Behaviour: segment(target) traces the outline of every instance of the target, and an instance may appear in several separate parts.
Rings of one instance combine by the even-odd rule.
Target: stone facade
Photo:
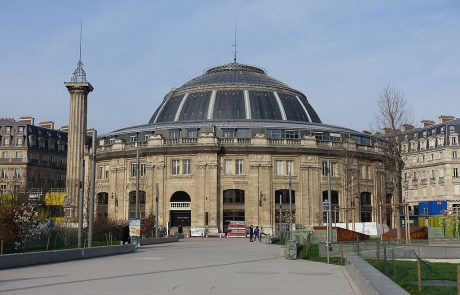
[[[98,207],[96,211],[111,218],[125,220],[133,216],[134,205],[130,195],[136,188],[136,179],[133,166],[136,162],[136,148],[140,153],[140,190],[145,192],[145,202],[141,202],[141,217],[145,216],[156,211],[154,184],[159,183],[159,221],[162,226],[172,219],[172,212],[177,209],[172,198],[178,192],[184,192],[190,197],[190,203],[183,208],[190,213],[190,223],[186,226],[197,227],[207,227],[209,231],[223,231],[229,219],[239,220],[234,214],[241,212],[241,216],[246,224],[261,225],[270,233],[279,221],[279,193],[289,189],[289,176],[287,172],[291,170],[291,185],[294,198],[292,208],[296,215],[293,222],[308,225],[316,225],[323,222],[322,213],[323,194],[327,189],[327,176],[323,174],[322,165],[328,158],[335,165],[332,180],[332,190],[338,192],[338,204],[334,205],[337,222],[353,222],[368,221],[389,222],[377,204],[384,202],[384,176],[381,160],[383,156],[378,143],[365,146],[350,142],[330,142],[317,140],[312,136],[306,136],[302,139],[273,141],[260,134],[241,143],[236,138],[231,140],[211,137],[207,133],[205,137],[176,139],[172,145],[172,141],[155,135],[144,141],[125,142],[121,139],[115,139],[112,143],[101,140],[97,153],[97,183],[96,190]],[[239,190],[244,191],[244,201],[226,198],[226,191]],[[365,204],[361,204],[361,193],[371,193],[370,208],[365,208]],[[282,212],[287,213],[289,207],[288,203],[282,203]],[[191,163],[189,170],[184,170],[183,162]],[[368,216],[360,215],[365,210],[369,212]],[[178,170],[174,170],[177,162],[180,166]],[[286,169],[287,162],[292,167]]]
[[[403,200],[408,203],[411,214],[416,214],[418,210],[418,206],[419,202],[428,201],[437,201],[446,200],[448,205],[448,210],[458,212],[460,205],[460,179],[459,175],[460,163],[458,156],[460,153],[459,138],[460,128],[460,120],[450,116],[439,116],[439,124],[429,120],[423,120],[421,128],[413,128],[413,126],[407,126],[403,133],[404,139],[401,146],[405,165],[402,176]]]
[[[97,151],[97,213],[99,217],[126,220],[135,216],[137,150],[140,154],[140,171],[139,200],[141,204],[142,218],[156,212],[155,189],[157,182],[159,189],[158,212],[160,226],[168,225],[207,229],[212,232],[225,231],[229,222],[236,221],[263,226],[267,232],[273,232],[277,224],[297,223],[307,225],[323,224],[323,202],[327,197],[327,160],[331,160],[333,221],[352,223],[362,221],[387,222],[386,190],[383,166],[382,139],[345,128],[322,123],[318,115],[304,94],[269,76],[260,68],[235,62],[209,69],[202,75],[169,92],[153,113],[147,124],[129,127],[100,136]]]
[[[33,117],[22,117],[17,121],[13,119],[0,119],[0,194],[11,193],[22,198],[23,201],[30,197],[39,202],[46,192],[63,190],[65,186],[66,156],[67,148],[67,132],[54,129],[54,123],[51,121],[44,121],[35,126]]]

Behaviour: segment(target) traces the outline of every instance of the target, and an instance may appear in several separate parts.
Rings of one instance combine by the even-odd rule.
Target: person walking
[[[259,236],[258,239],[259,237],[259,242],[261,242],[261,240],[264,234],[263,231],[263,226],[260,226]]]
[[[256,228],[254,230],[254,240],[255,242],[258,238],[260,243],[260,241],[259,237],[260,231],[258,226],[256,226]]]
[[[252,224],[251,226],[250,224],[249,230],[250,242],[253,242],[254,229]]]
[[[130,235],[129,230],[130,232],[129,225],[125,225],[122,229],[121,237],[122,245],[126,244],[130,244]]]

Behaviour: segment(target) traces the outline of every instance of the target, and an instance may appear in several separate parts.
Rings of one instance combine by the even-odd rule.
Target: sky
[[[371,129],[377,112],[377,100],[386,85],[402,92],[412,109],[413,123],[418,126],[423,119],[437,120],[441,113],[460,117],[460,1],[426,0],[387,1],[259,0],[217,0],[119,1],[115,0],[79,1],[44,0],[16,1],[0,0],[0,80],[1,96],[0,117],[17,118],[31,114],[36,122],[54,120],[57,128],[68,124],[69,95],[64,85],[76,67],[79,57],[80,22],[83,21],[82,59],[88,80],[95,88],[88,98],[88,127],[96,128],[100,134],[127,127],[146,123],[169,91],[202,74],[210,67],[232,62],[235,24],[237,28],[237,62],[262,67],[272,77],[305,94],[323,122],[362,131]]]

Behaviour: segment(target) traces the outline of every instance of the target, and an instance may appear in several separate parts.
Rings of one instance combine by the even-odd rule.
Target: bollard
[[[418,292],[421,293],[422,289],[422,278],[421,269],[420,258],[418,254],[417,259],[417,267],[418,283]]]
[[[457,294],[460,294],[460,265],[457,265]]]

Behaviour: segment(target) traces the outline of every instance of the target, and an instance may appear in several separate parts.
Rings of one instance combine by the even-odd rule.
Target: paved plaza
[[[0,294],[66,295],[77,294],[243,294],[337,294],[343,295],[359,293],[343,268],[339,266],[300,260],[290,260],[280,257],[280,246],[260,243],[249,243],[247,239],[188,239],[175,243],[154,245],[141,247],[138,253],[77,261],[5,270],[0,271]]]

